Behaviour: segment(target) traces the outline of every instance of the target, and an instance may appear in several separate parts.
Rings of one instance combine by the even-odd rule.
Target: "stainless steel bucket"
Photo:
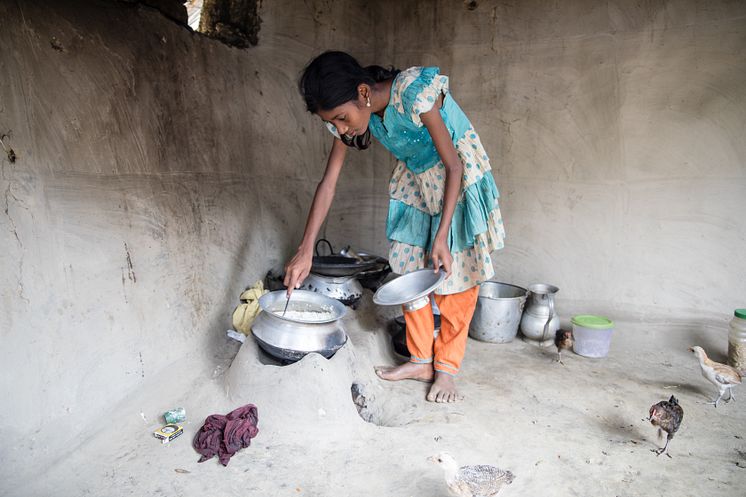
[[[477,303],[470,327],[469,336],[478,340],[493,343],[509,343],[516,337],[527,295],[527,289],[514,285],[492,281],[485,281],[480,287]]]

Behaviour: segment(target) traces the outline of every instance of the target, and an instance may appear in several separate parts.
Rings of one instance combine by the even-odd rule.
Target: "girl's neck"
[[[391,88],[394,79],[389,79],[387,80],[378,82],[372,87],[371,104],[371,112],[377,114],[382,117],[385,110],[390,100]]]

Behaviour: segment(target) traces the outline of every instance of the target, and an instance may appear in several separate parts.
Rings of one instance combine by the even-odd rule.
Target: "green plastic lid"
[[[592,315],[577,315],[572,318],[572,323],[578,326],[591,329],[606,329],[613,328],[614,324],[611,320],[605,317]]]
[[[736,309],[734,312],[735,317],[741,318],[742,319],[746,319],[746,309]]]

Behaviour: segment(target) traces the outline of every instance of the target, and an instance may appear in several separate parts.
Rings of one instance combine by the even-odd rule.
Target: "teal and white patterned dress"
[[[490,253],[504,246],[505,233],[498,203],[499,194],[491,170],[489,160],[477,134],[466,116],[449,93],[449,77],[439,74],[438,67],[413,67],[399,73],[393,81],[389,104],[385,109],[383,119],[375,114],[371,115],[369,126],[371,132],[398,160],[389,185],[390,200],[386,231],[390,242],[389,261],[393,272],[402,274],[429,266],[427,257],[440,222],[445,180],[445,169],[428,131],[421,122],[420,114],[431,110],[441,93],[445,95],[440,113],[451,135],[453,143],[464,166],[460,195],[452,219],[447,242],[453,257],[452,274],[435,293],[450,294],[462,292],[494,276]],[[333,125],[328,124],[330,131],[339,136]]]

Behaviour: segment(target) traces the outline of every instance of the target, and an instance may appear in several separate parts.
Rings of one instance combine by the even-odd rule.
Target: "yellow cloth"
[[[235,330],[239,331],[246,335],[249,335],[251,325],[261,309],[260,310],[258,299],[269,291],[264,289],[263,282],[260,280],[252,287],[242,293],[239,298],[243,302],[236,307],[233,314],[232,320]]]

